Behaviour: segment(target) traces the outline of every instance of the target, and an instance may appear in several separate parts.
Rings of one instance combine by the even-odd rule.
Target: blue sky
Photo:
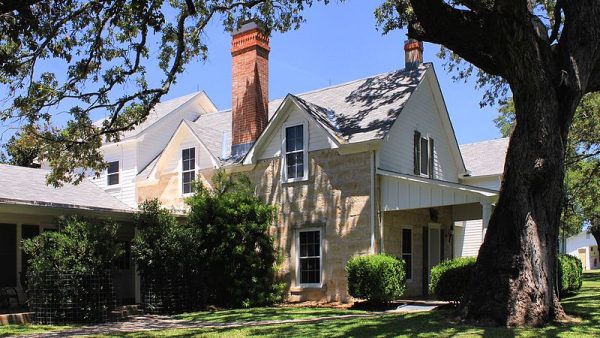
[[[381,0],[348,0],[341,4],[334,0],[327,6],[318,4],[305,11],[304,16],[307,21],[299,30],[282,33],[274,33],[271,38],[269,94],[271,99],[282,97],[289,93],[300,93],[381,73],[402,68],[404,64],[403,42],[406,38],[406,31],[396,31],[384,36],[376,28],[373,12]],[[426,43],[424,60],[434,64],[459,143],[467,143],[501,137],[492,120],[498,114],[495,107],[480,108],[479,103],[483,93],[474,89],[474,83],[454,82],[443,68],[443,61],[436,57],[439,46]],[[207,29],[205,38],[209,48],[209,56],[206,62],[191,62],[166,98],[176,97],[199,89],[205,91],[220,109],[231,108],[231,75],[230,36],[216,20]]]

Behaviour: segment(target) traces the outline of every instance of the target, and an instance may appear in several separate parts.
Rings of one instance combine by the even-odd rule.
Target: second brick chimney
[[[231,51],[232,59],[232,143],[231,154],[235,157],[243,155],[248,151],[260,135],[266,126],[268,121],[268,58],[270,49],[269,44],[269,38],[254,21],[243,25],[240,30],[234,32],[232,36],[232,46]]]
[[[404,42],[405,58],[405,69],[415,69],[423,63],[423,42],[413,39],[409,39]]]

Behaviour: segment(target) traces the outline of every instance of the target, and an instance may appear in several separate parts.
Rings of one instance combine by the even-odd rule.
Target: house
[[[600,269],[600,256],[598,244],[593,235],[589,232],[584,230],[578,234],[571,236],[566,239],[566,247],[565,252],[580,259],[584,270],[589,270]]]
[[[103,144],[101,148],[110,167],[97,178],[89,178],[102,190],[97,199],[117,199],[127,208],[133,208],[147,199],[157,198],[165,205],[176,210],[185,211],[184,199],[192,193],[192,182],[198,179],[208,185],[216,169],[245,173],[254,184],[257,195],[267,202],[278,206],[277,223],[270,229],[283,258],[282,276],[289,284],[289,300],[347,301],[348,297],[344,267],[350,256],[384,252],[407,261],[407,295],[425,295],[431,267],[451,257],[476,255],[498,194],[507,143],[506,139],[462,146],[458,145],[433,65],[423,62],[423,44],[412,39],[405,43],[405,67],[399,70],[274,100],[268,96],[269,39],[256,25],[248,23],[232,35],[232,109],[219,111],[203,91],[160,103],[144,123],[124,134],[119,142]]]

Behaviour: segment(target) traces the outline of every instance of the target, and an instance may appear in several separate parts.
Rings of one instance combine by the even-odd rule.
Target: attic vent
[[[221,158],[224,159],[229,158],[231,153],[230,154],[231,148],[231,142],[230,138],[231,138],[230,132],[226,131],[224,131],[222,135],[222,141]]]

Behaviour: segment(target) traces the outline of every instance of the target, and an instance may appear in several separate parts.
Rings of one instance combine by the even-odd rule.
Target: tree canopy
[[[31,148],[38,150],[38,160],[48,162],[53,169],[48,181],[56,185],[66,181],[79,182],[84,176],[84,172],[75,168],[84,168],[99,171],[106,167],[99,148],[104,141],[118,141],[121,132],[130,130],[145,120],[149,112],[169,90],[191,60],[206,60],[208,53],[204,31],[210,20],[221,20],[226,30],[232,30],[250,18],[261,23],[266,31],[284,31],[297,28],[303,20],[302,10],[315,2],[328,0],[149,0],[54,0],[0,1],[0,88],[7,106],[0,110],[0,122],[23,127],[21,134],[30,137]],[[161,74],[160,81],[149,81],[148,67],[159,69]],[[96,125],[91,116],[98,112],[104,113],[107,117]],[[54,119],[58,116],[68,116],[64,125]]]

